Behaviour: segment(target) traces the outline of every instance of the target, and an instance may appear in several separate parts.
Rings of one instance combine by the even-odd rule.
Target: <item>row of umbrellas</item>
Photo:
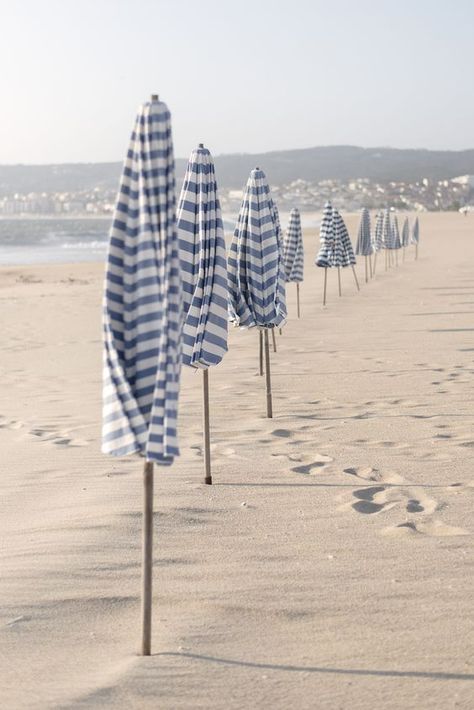
[[[268,333],[284,327],[287,317],[285,283],[297,283],[297,310],[300,317],[299,285],[303,279],[304,258],[300,215],[297,209],[292,210],[287,231],[283,236],[279,216],[264,172],[259,167],[250,172],[228,255],[212,157],[202,143],[191,154],[177,207],[170,111],[154,94],[151,100],[139,108],[123,168],[110,236],[105,278],[103,317],[104,343],[103,452],[117,456],[137,454],[144,459],[142,634],[142,655],[151,654],[153,514],[153,464],[169,465],[179,453],[177,438],[177,415],[181,364],[202,371],[203,399],[205,484],[212,484],[209,418],[209,369],[221,362],[227,350],[227,321],[241,328],[256,328],[265,362],[267,416],[273,416]],[[338,267],[340,289],[340,268],[351,266],[359,289],[354,266],[356,261],[349,235],[341,215],[328,203],[325,208],[320,232],[321,244],[315,264],[326,269]],[[377,220],[371,254],[387,248],[397,230],[391,223],[390,231],[384,218],[379,236]],[[363,212],[357,252],[369,249],[370,223]]]

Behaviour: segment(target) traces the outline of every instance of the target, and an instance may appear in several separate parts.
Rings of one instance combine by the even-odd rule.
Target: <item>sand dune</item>
[[[10,710],[63,708],[192,709],[276,708],[373,710],[473,708],[474,689],[472,534],[474,421],[472,405],[474,378],[474,220],[455,214],[426,214],[421,217],[420,259],[416,263],[410,248],[405,262],[385,273],[380,262],[376,279],[366,286],[359,263],[360,294],[349,271],[343,273],[343,297],[337,297],[337,274],[329,273],[328,307],[321,307],[323,272],[311,265],[317,242],[314,231],[306,233],[306,280],[301,288],[302,319],[296,320],[296,288],[288,286],[290,319],[272,355],[275,419],[266,420],[264,382],[258,374],[258,335],[254,332],[231,331],[229,355],[210,375],[214,487],[202,486],[201,373],[183,372],[180,424],[182,455],[174,467],[157,472],[153,657],[138,658],[140,573],[141,465],[135,458],[113,459],[100,454],[102,266],[93,264],[5,268],[0,271],[0,500],[1,577],[0,586],[0,707]],[[354,235],[355,216],[347,221]]]

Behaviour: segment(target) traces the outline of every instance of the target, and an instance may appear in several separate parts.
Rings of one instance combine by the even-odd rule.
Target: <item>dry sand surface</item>
[[[214,487],[201,485],[201,373],[183,372],[180,424],[182,455],[173,467],[156,472],[156,495],[153,657],[138,657],[139,630],[142,466],[138,458],[114,459],[100,455],[102,266],[93,264],[3,268],[0,272],[0,524],[1,558],[0,600],[1,708],[6,710],[63,708],[232,709],[236,708],[385,710],[474,708],[473,532],[474,218],[452,214],[422,214],[420,259],[410,247],[406,262],[386,273],[380,260],[376,280],[364,285],[362,264],[357,266],[362,290],[357,294],[350,271],[343,272],[343,297],[337,297],[337,275],[331,271],[328,307],[321,309],[323,272],[313,266],[316,233],[306,233],[306,280],[302,287],[302,319],[295,319],[295,287],[288,286],[290,319],[272,357],[275,419],[266,420],[264,382],[258,375],[257,332],[231,331],[229,355],[211,374]],[[355,217],[347,220],[354,235]]]

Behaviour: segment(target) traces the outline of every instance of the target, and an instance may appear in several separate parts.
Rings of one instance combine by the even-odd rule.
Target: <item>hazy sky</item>
[[[2,12],[0,48],[1,67],[0,88],[1,114],[0,163],[78,162],[123,160],[137,105],[156,90],[172,111],[176,156],[186,156],[200,139],[215,153],[250,152],[334,144],[451,149],[474,148],[474,93],[471,82],[474,21],[474,2],[470,0],[443,3],[433,0],[237,0],[1,0]]]

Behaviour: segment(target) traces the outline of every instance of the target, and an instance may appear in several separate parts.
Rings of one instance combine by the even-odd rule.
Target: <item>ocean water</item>
[[[84,261],[99,261],[105,258],[110,219],[70,219],[29,218],[25,219],[0,219],[0,264],[5,265],[50,263],[64,263]]]
[[[106,256],[108,237],[111,222],[111,218],[70,218],[66,219],[48,218],[5,219],[0,218],[0,265],[20,265],[50,263],[65,263],[95,261],[103,261]],[[227,242],[230,241],[237,217],[229,214],[223,216]],[[302,214],[302,227],[313,227],[319,224],[315,214]],[[283,228],[285,228],[289,214],[283,212],[280,216]]]

